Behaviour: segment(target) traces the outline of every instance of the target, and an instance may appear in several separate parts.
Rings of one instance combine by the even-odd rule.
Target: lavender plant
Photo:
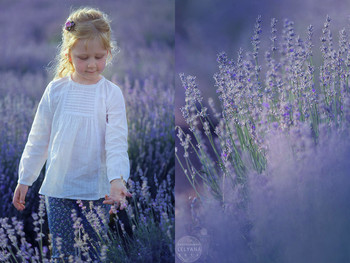
[[[272,18],[271,25],[270,46],[264,55],[265,65],[260,61],[261,17],[256,22],[252,43],[252,51],[245,54],[239,49],[237,60],[229,59],[225,53],[220,53],[217,59],[219,72],[214,75],[216,89],[220,105],[220,111],[215,107],[213,98],[208,100],[210,110],[204,105],[202,96],[193,76],[180,75],[185,92],[185,105],[181,109],[189,129],[189,134],[180,127],[176,127],[178,139],[184,150],[184,156],[179,156],[175,149],[177,160],[200,200],[192,203],[192,234],[215,248],[207,252],[207,260],[219,260],[223,262],[313,262],[327,262],[326,258],[334,262],[345,262],[350,256],[345,246],[350,244],[349,238],[340,238],[343,246],[326,249],[324,237],[318,237],[322,240],[319,244],[311,237],[325,225],[330,229],[323,233],[331,236],[332,243],[339,244],[340,240],[333,236],[339,231],[332,226],[341,222],[341,228],[347,233],[350,227],[344,220],[349,214],[349,209],[340,209],[348,198],[343,184],[349,185],[347,158],[349,150],[349,85],[348,78],[349,40],[344,28],[339,33],[339,42],[337,50],[330,29],[330,17],[326,18],[321,37],[322,64],[318,67],[313,63],[313,26],[308,27],[305,41],[294,32],[294,22],[285,19],[280,40],[277,34],[277,20]],[[319,217],[334,210],[331,205],[321,205],[330,193],[329,184],[340,192],[331,200],[336,212],[326,220]],[[322,151],[331,152],[339,158],[336,168],[333,157],[327,160]],[[325,170],[314,169],[309,165],[322,162]],[[338,147],[340,142],[344,143],[339,149],[344,155],[335,154],[331,147]],[[304,241],[305,250],[291,242],[298,242],[299,238]],[[330,255],[339,249],[340,256],[331,260]],[[313,223],[317,224],[309,231],[305,230]],[[200,162],[199,166],[194,165],[196,159]],[[215,218],[209,215],[215,211]]]
[[[309,124],[315,143],[318,139],[319,126],[324,124],[329,126],[344,127],[344,104],[348,97],[348,75],[347,68],[348,44],[345,30],[340,31],[340,42],[338,51],[334,50],[332,37],[329,29],[330,17],[327,18],[321,39],[322,44],[321,48],[323,60],[323,64],[320,68],[319,82],[316,81],[314,66],[312,62],[312,25],[308,29],[308,38],[306,43],[294,33],[293,22],[284,20],[281,44],[277,46],[276,25],[276,19],[271,20],[271,48],[265,52],[265,60],[264,77],[261,72],[263,67],[258,63],[258,54],[261,30],[261,20],[259,16],[256,23],[254,35],[252,39],[253,53],[247,52],[244,59],[242,48],[238,53],[238,57],[236,62],[228,58],[225,53],[220,53],[217,59],[219,72],[214,75],[221,111],[217,111],[211,98],[208,102],[215,118],[211,117],[206,106],[202,104],[202,98],[194,77],[179,74],[186,94],[186,105],[181,110],[195,141],[191,143],[191,136],[178,127],[178,137],[185,151],[184,166],[185,174],[189,173],[189,178],[193,186],[197,184],[196,177],[200,178],[218,198],[224,199],[224,195],[216,181],[219,177],[232,183],[233,187],[244,182],[247,169],[252,169],[260,174],[267,168],[265,136],[273,129],[278,129],[287,132],[293,127],[297,127],[303,123]],[[198,171],[191,163],[188,153],[190,149],[195,151],[202,165],[203,171]],[[215,158],[208,151],[205,140],[209,143]],[[178,158],[181,165],[184,163]]]
[[[90,237],[81,224],[82,219],[77,216],[77,211],[72,211],[72,217],[74,222],[75,236],[75,246],[79,255],[70,257],[70,262],[106,262],[172,262],[174,255],[174,237],[173,188],[169,175],[167,180],[160,183],[155,179],[158,190],[156,197],[152,198],[149,191],[147,183],[147,178],[142,176],[144,181],[141,186],[139,182],[130,181],[130,191],[133,195],[132,204],[126,208],[128,218],[132,224],[132,231],[131,236],[127,233],[124,226],[125,222],[118,217],[121,211],[115,210],[117,215],[114,220],[119,227],[117,232],[106,229],[107,221],[100,207],[91,207],[87,209],[81,202],[80,207],[84,215],[93,227],[99,238],[98,246],[91,248],[94,250],[90,252],[88,245]],[[10,219],[7,217],[0,219],[0,233],[2,237],[0,256],[1,262],[50,262],[49,246],[43,245],[48,237],[44,224],[46,219],[44,201],[43,196],[40,196],[39,209],[39,213],[33,212],[32,214],[36,243],[33,245],[27,241],[25,232],[23,230],[23,222],[14,217]]]
[[[169,173],[174,175],[174,165],[175,161],[174,150],[174,144],[175,136],[172,127],[174,127],[173,105],[174,95],[173,85],[166,84],[162,81],[158,79],[152,78],[144,80],[142,84],[138,79],[131,83],[130,79],[126,78],[124,85],[126,91],[124,95],[127,102],[127,118],[136,120],[129,125],[129,155],[131,162],[131,169],[134,171],[142,170],[148,179],[151,186],[150,190],[154,195],[156,191],[155,183],[153,179],[156,174],[159,181],[166,180]],[[174,176],[171,179],[174,186]],[[134,180],[142,178],[134,178]]]

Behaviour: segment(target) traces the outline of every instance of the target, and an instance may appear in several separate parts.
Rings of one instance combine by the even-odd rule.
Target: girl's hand
[[[103,201],[104,204],[115,205],[115,209],[119,207],[120,210],[122,210],[127,206],[127,202],[126,197],[132,197],[132,194],[128,192],[128,191],[125,185],[122,180],[123,179],[116,179],[112,181],[111,182],[110,196],[106,195],[105,197],[105,201]],[[113,212],[113,208],[111,208],[109,213],[112,214]]]
[[[12,203],[16,208],[17,210],[21,211],[25,209],[25,197],[27,193],[28,190],[28,186],[26,185],[18,184],[15,190]]]

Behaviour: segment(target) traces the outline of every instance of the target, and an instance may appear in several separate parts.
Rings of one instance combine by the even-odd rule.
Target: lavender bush
[[[202,96],[192,76],[180,75],[186,96],[185,106],[180,109],[189,127],[189,134],[177,126],[179,142],[184,149],[184,157],[176,153],[177,159],[198,196],[192,202],[192,223],[188,231],[199,238],[207,249],[201,259],[209,261],[236,262],[345,262],[350,259],[349,243],[349,208],[345,204],[349,197],[349,165],[347,161],[349,154],[349,101],[349,87],[350,45],[345,29],[340,30],[337,48],[329,28],[331,19],[327,17],[321,37],[322,64],[318,66],[313,63],[313,26],[308,27],[306,40],[295,34],[293,21],[284,20],[282,35],[278,39],[276,18],[271,20],[271,47],[264,53],[265,65],[261,63],[260,47],[261,31],[261,17],[257,18],[252,41],[252,51],[245,54],[240,50],[236,61],[229,59],[225,53],[220,53],[217,59],[219,70],[214,76],[217,93],[221,110],[216,109],[213,98],[208,100],[210,110],[204,105]],[[200,166],[194,165],[194,158],[198,159]]]
[[[117,231],[110,230],[106,231],[103,230],[107,225],[106,219],[100,207],[86,208],[81,201],[79,205],[82,210],[82,212],[94,228],[99,237],[98,247],[93,247],[91,252],[88,247],[89,236],[81,224],[81,218],[77,217],[77,212],[72,210],[72,217],[74,221],[75,247],[79,251],[78,256],[71,256],[68,262],[172,262],[174,257],[174,230],[173,199],[173,185],[168,174],[168,179],[160,183],[155,179],[158,191],[156,196],[152,199],[147,182],[147,178],[142,175],[142,183],[130,181],[129,184],[130,191],[133,195],[132,204],[126,208],[127,217],[131,224],[131,233],[127,233],[125,224],[125,220],[120,219],[121,211],[115,210],[116,216],[113,220],[117,227]],[[34,212],[32,214],[35,240],[34,244],[27,241],[27,236],[24,230],[23,222],[14,217],[10,219],[7,217],[0,219],[0,232],[2,240],[0,247],[0,261],[5,262],[50,262],[50,256],[48,244],[48,236],[47,232],[45,208],[43,196],[40,196],[38,213]]]
[[[174,123],[173,108],[174,92],[173,85],[154,78],[144,80],[142,83],[136,79],[132,85],[129,79],[125,80],[124,86],[127,91],[124,95],[127,102],[127,118],[136,120],[129,124],[129,148],[131,165],[131,169],[135,171],[142,169],[148,176],[150,185],[155,186],[154,175],[156,175],[159,181],[167,180],[167,173],[174,174],[174,165],[175,161],[174,150],[174,144],[175,136],[173,131]],[[152,187],[151,192],[154,193],[156,188]],[[174,177],[172,181],[174,185]]]

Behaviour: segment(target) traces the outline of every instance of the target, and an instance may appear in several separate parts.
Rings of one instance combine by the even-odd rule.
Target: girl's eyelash
[[[86,58],[88,57],[79,57],[79,59],[84,60],[88,59]],[[102,56],[100,57],[94,57],[97,59],[101,59],[104,57]]]

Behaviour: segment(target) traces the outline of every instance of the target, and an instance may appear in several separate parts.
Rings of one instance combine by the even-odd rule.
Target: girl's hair
[[[112,59],[112,52],[115,48],[114,44],[111,40],[111,34],[110,21],[105,13],[102,12],[97,9],[85,7],[72,12],[66,21],[74,21],[74,26],[68,31],[65,24],[62,29],[62,41],[59,53],[56,58],[55,75],[55,79],[64,77],[74,72],[74,68],[72,63],[69,58],[71,49],[72,49],[77,41],[81,39],[86,40],[86,45],[88,40],[98,37],[104,47],[108,52],[107,62]]]

